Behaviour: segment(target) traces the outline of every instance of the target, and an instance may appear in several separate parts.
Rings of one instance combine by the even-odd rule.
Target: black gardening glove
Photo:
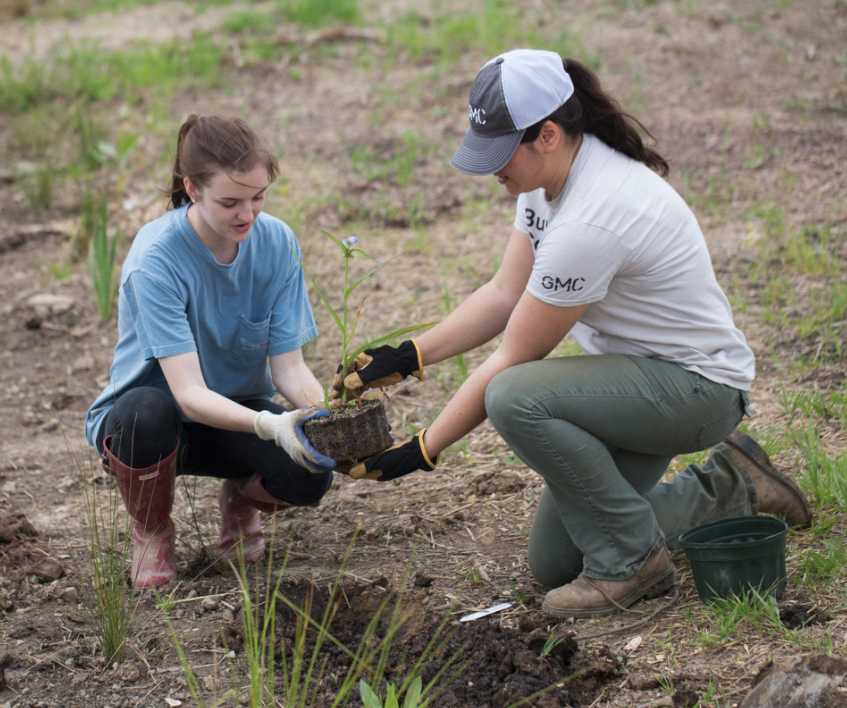
[[[366,350],[357,356],[348,367],[346,379],[341,377],[342,367],[339,366],[333,381],[333,390],[338,391],[345,387],[349,392],[360,393],[366,389],[386,387],[398,383],[411,375],[423,381],[423,366],[419,349],[414,340],[406,340],[396,348],[386,345]]]
[[[430,459],[425,450],[422,441],[426,428],[424,428],[408,441],[393,446],[383,452],[379,453],[352,467],[348,473],[350,477],[358,479],[369,479],[381,481],[392,480],[409,474],[417,470],[432,470],[437,467],[441,459],[440,452],[434,461]]]

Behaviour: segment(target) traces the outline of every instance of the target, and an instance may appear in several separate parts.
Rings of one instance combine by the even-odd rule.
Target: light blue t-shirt
[[[127,391],[140,386],[151,386],[171,394],[157,359],[193,351],[198,353],[202,374],[209,389],[235,401],[273,397],[275,392],[266,357],[298,349],[318,334],[298,258],[301,253],[293,231],[283,221],[261,212],[232,264],[219,264],[188,223],[187,205],[171,211],[140,229],[123,265],[119,295],[119,339],[115,348],[109,384],[88,410],[85,427],[86,439],[93,445],[105,417],[117,399]]]

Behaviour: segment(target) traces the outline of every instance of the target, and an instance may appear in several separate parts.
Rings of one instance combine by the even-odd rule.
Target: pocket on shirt
[[[238,327],[235,338],[235,348],[234,355],[237,360],[249,367],[263,365],[268,353],[270,317],[259,323],[252,322],[242,315],[239,318]]]

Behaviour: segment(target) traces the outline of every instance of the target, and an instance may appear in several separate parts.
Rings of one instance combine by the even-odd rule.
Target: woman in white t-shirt
[[[450,164],[469,175],[493,175],[518,201],[514,226],[497,273],[432,330],[395,348],[381,347],[363,354],[343,384],[351,389],[390,384],[412,375],[422,378],[424,366],[466,352],[503,333],[498,349],[470,375],[429,429],[349,470],[352,476],[384,480],[437,466],[441,452],[488,417],[512,450],[547,482],[533,522],[528,551],[530,569],[537,581],[552,588],[545,598],[543,609],[557,618],[603,616],[669,590],[676,576],[667,550],[682,532],[706,520],[764,512],[784,515],[794,526],[810,524],[811,510],[800,489],[773,469],[763,449],[736,428],[748,410],[748,390],[754,374],[754,356],[734,323],[727,299],[716,281],[703,235],[691,210],[667,182],[668,162],[642,140],[643,127],[602,90],[596,76],[580,63],[547,51],[515,50],[492,59],[478,73],[469,96],[470,129]],[[659,482],[674,456],[714,447],[706,463],[691,466],[668,483]],[[586,355],[546,358],[569,332]]]
[[[133,521],[134,548],[130,579],[135,588],[163,585],[178,577],[174,559],[174,525],[171,519],[175,476],[183,474],[223,478],[218,501],[222,516],[220,559],[262,560],[264,548],[259,512],[316,504],[330,488],[335,462],[312,449],[301,428],[308,419],[327,414],[314,406],[323,399],[323,389],[303,359],[301,346],[317,335],[294,234],[285,223],[262,212],[267,190],[279,174],[278,162],[241,118],[191,115],[180,129],[169,197],[169,212],[141,228],[122,267],[117,340],[109,383],[88,410],[85,437],[101,456],[104,468],[117,479],[118,488]],[[279,392],[296,409],[290,412],[271,400]]]

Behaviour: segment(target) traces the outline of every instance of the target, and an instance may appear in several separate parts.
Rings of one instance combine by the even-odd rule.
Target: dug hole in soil
[[[614,673],[613,660],[605,670],[594,660],[588,666],[570,635],[564,635],[545,654],[544,647],[550,635],[549,630],[526,615],[521,618],[518,627],[511,629],[501,626],[497,619],[466,622],[450,621],[439,631],[446,614],[433,613],[420,603],[427,596],[419,586],[429,581],[417,576],[399,597],[391,591],[385,578],[369,584],[343,582],[335,594],[306,582],[282,584],[281,593],[299,608],[309,607],[314,621],[321,624],[328,601],[334,600],[337,612],[330,626],[330,633],[349,649],[355,650],[375,616],[381,618],[372,646],[387,633],[392,622],[400,627],[393,639],[385,671],[385,681],[400,686],[423,656],[423,685],[433,681],[438,698],[434,705],[503,708],[546,688],[554,688],[532,702],[538,708],[553,708],[564,705],[583,705],[594,696],[599,685]],[[291,609],[284,607],[278,611],[281,627],[277,635],[277,646],[290,657],[299,618]],[[325,659],[334,673],[343,674],[351,665],[349,654],[324,640],[319,662]],[[335,696],[330,688],[319,693],[315,705],[321,708],[331,705]],[[243,640],[239,624],[233,633],[226,635],[228,646],[238,646]],[[309,632],[303,654],[311,658],[317,632]],[[564,681],[576,673],[576,679]]]

